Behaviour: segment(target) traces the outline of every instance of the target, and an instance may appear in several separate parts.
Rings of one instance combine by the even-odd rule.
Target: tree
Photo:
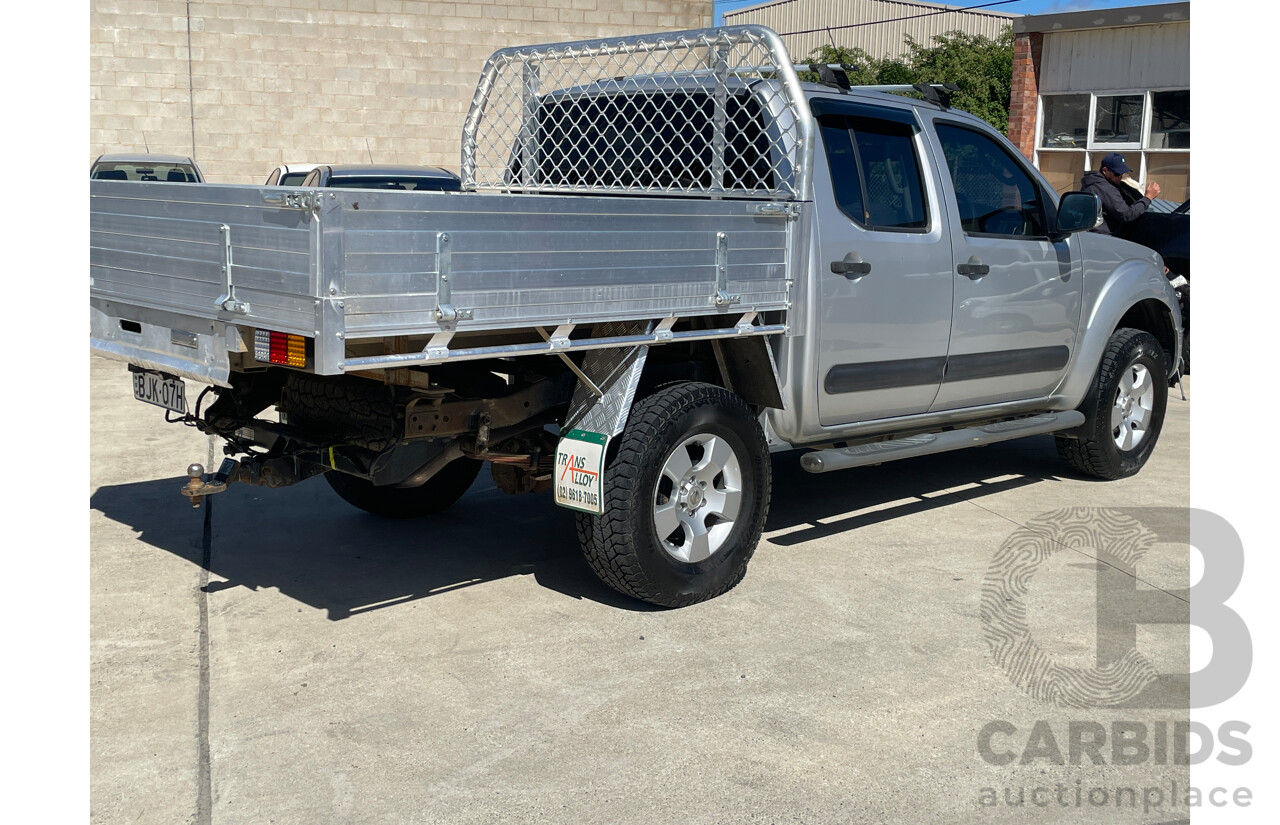
[[[952,107],[975,114],[1003,132],[1007,132],[1011,89],[1013,53],[1013,33],[1008,27],[996,39],[955,31],[933,36],[933,46],[925,46],[907,35],[906,42],[907,52],[897,58],[873,58],[860,48],[822,46],[810,53],[810,61],[816,63],[839,63],[854,66],[848,72],[851,82],[858,85],[934,83],[952,82],[961,87],[951,98]],[[808,79],[817,80],[816,74],[805,73]]]
[[[812,64],[840,64],[847,67],[846,72],[852,85],[871,85],[895,83],[911,83],[916,81],[907,78],[911,70],[899,61],[872,58],[869,54],[860,48],[824,46],[811,51],[809,59]],[[801,80],[816,82],[819,76],[813,72],[800,72]]]

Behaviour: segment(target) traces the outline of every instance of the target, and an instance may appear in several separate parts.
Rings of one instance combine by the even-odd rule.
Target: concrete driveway
[[[993,644],[983,595],[1001,592],[1001,545],[1044,513],[1068,507],[1121,509],[1156,534],[1136,573],[1098,555],[1097,531],[1056,543],[1021,594],[1021,618],[1042,653],[1062,666],[1090,670],[1100,639],[1097,591],[1145,593],[1174,613],[1187,610],[1188,547],[1175,539],[1189,501],[1189,406],[1173,390],[1164,432],[1151,463],[1134,479],[1102,484],[1071,476],[1047,437],[819,476],[804,473],[792,453],[776,456],[774,497],[765,537],[742,584],[720,599],[677,611],[655,610],[617,595],[595,579],[576,548],[572,516],[542,496],[506,497],[486,477],[446,514],[416,521],[386,523],[344,504],[320,478],[282,491],[237,486],[194,511],[178,493],[187,463],[208,460],[208,439],[189,427],[163,423],[163,411],[134,401],[125,365],[94,356],[91,369],[92,821],[103,823],[754,823],[1169,822],[1188,818],[1175,801],[1189,771],[1157,760],[1159,728],[1170,742],[1186,708],[1113,710],[1053,705],[1018,686]],[[1135,645],[1161,673],[1189,670],[1186,625],[1139,625]],[[1141,724],[1150,754],[1132,765],[1107,742],[1090,753],[1091,730],[1114,736],[1116,721]]]

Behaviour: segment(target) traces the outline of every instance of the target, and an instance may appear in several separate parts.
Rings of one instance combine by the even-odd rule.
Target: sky
[[[1026,14],[1050,14],[1104,8],[1112,8],[1163,3],[1172,0],[1014,0],[1003,4],[990,7],[992,11]],[[768,0],[713,0],[717,25],[724,23],[721,17],[722,12],[761,4]],[[950,0],[946,5],[967,7],[985,4],[993,0]]]

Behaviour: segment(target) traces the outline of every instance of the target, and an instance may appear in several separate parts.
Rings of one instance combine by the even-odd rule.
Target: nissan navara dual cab
[[[934,101],[802,82],[775,32],[746,26],[501,50],[486,63],[463,133],[461,192],[216,186],[190,198],[181,186],[92,181],[92,344],[96,351],[129,361],[137,397],[222,439],[227,459],[216,473],[194,465],[183,491],[195,503],[236,483],[276,487],[320,476],[354,506],[390,518],[438,513],[463,495],[484,466],[504,493],[551,492],[556,503],[573,511],[587,564],[617,591],[658,605],[679,606],[718,596],[741,580],[762,533],[771,492],[771,453],[787,451],[813,474],[1049,433],[1071,472],[1112,480],[1138,473],[1157,446],[1182,335],[1177,301],[1155,251],[1092,231],[1101,216],[1096,195],[1057,194],[1005,138],[982,120]],[[185,382],[208,388],[192,399]]]

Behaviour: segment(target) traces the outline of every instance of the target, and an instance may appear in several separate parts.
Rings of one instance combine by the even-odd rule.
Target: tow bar
[[[330,468],[314,461],[299,461],[296,457],[284,456],[268,457],[252,456],[240,461],[230,458],[224,459],[217,473],[207,478],[204,466],[198,463],[190,464],[187,469],[188,481],[180,490],[181,494],[189,498],[194,508],[199,508],[204,497],[223,492],[234,482],[273,488],[289,486],[324,472]]]
[[[193,508],[199,508],[204,497],[225,491],[230,483],[235,480],[234,476],[239,465],[234,459],[226,458],[222,463],[217,473],[207,480],[205,478],[205,467],[197,462],[189,465],[187,469],[189,480],[179,491],[190,499]]]

